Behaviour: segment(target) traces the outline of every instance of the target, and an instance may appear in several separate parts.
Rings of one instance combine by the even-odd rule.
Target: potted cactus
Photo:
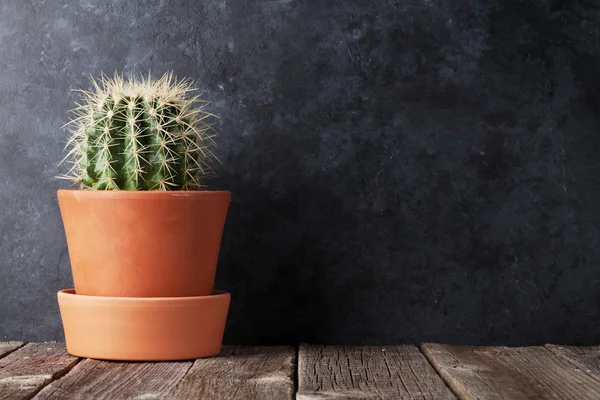
[[[99,80],[92,79],[92,91],[82,91],[82,100],[73,111],[65,161],[71,165],[64,177],[80,188],[58,191],[58,199],[65,229],[75,289],[58,292],[59,302],[68,350],[74,355],[94,358],[132,360],[161,360],[194,358],[216,354],[220,349],[230,294],[213,291],[214,280],[221,238],[230,200],[230,192],[203,190],[204,178],[213,174],[214,161],[211,119],[215,116],[206,111],[206,102],[193,95],[190,80],[179,81],[170,73],[157,80],[102,76]]]

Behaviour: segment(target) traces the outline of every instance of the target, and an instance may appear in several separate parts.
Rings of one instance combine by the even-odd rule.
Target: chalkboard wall
[[[193,78],[219,119],[218,154],[223,163],[209,188],[231,190],[233,195],[220,260],[216,287],[233,292],[225,342],[232,344],[294,344],[301,342],[380,344],[432,341],[478,344],[600,343],[600,9],[595,0],[368,0],[42,1],[1,0],[0,9],[0,340],[63,340],[55,293],[71,285],[68,254],[54,191],[65,185],[55,179],[62,153],[66,112],[77,98],[70,88],[89,88],[88,76],[121,71],[129,75],[174,71],[178,76]]]

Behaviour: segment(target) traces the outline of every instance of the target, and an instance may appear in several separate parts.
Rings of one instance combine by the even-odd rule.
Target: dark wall
[[[209,188],[232,190],[233,196],[223,244],[216,286],[234,293],[225,342],[247,344],[314,342],[372,344],[430,341],[479,344],[600,343],[600,121],[600,11],[595,0],[552,0],[268,1],[38,1],[2,0],[0,12],[0,339],[43,340],[63,338],[54,292],[71,285],[68,255],[54,190],[65,185],[54,179],[62,155],[63,123],[77,96],[68,89],[88,86],[87,76],[117,70],[130,74],[169,71],[192,78],[220,116],[219,156],[224,163]]]

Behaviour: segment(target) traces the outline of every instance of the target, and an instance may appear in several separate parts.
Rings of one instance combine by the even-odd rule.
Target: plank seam
[[[78,357],[77,357],[75,361],[70,365],[63,370],[51,375],[53,377],[45,383],[40,386],[41,387],[29,396],[30,397],[24,398],[27,400],[35,398],[42,390],[51,384],[58,381],[62,379],[72,371],[74,367],[78,365],[83,359]]]
[[[25,342],[21,342],[23,343],[19,346],[13,349],[8,351],[5,353],[1,355],[0,354],[0,359],[1,359],[24,347],[27,343]]]
[[[423,347],[425,343],[422,343],[418,346],[416,346],[420,352],[431,366],[439,377],[440,377],[448,389],[454,394],[457,399],[461,399],[460,395],[453,389],[451,384],[446,380],[440,370],[435,364],[432,360],[433,356],[428,355],[426,351],[424,351]]]
[[[599,377],[592,373],[589,369],[585,368],[585,369],[581,368],[581,365],[577,365],[574,361],[560,353],[554,353],[548,346],[554,345],[552,344],[548,344],[548,343],[543,346],[542,347],[548,351],[554,356],[566,361],[571,365],[575,367],[579,370],[584,372],[586,374],[594,379],[595,381],[600,382],[600,377]],[[555,345],[553,346],[562,347],[559,345]]]
[[[190,362],[190,364],[186,371],[185,372],[179,380],[176,385],[174,385],[172,389],[168,392],[172,394],[174,393],[177,393],[179,388],[181,385],[183,381],[188,375],[188,374],[195,364],[197,360],[193,360],[195,361]]]
[[[300,391],[301,375],[300,377],[301,369],[301,350],[304,350],[304,348],[308,344],[300,342],[298,346],[296,362],[296,368],[297,372],[296,374],[297,386],[295,395],[295,399],[298,400],[303,399],[304,393],[303,391]]]

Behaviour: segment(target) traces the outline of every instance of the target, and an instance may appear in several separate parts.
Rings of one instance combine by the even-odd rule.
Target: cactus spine
[[[189,80],[178,81],[170,72],[157,80],[128,78],[116,75],[112,79],[104,75],[99,79],[91,79],[93,91],[81,91],[83,100],[72,112],[74,116],[68,124],[70,136],[67,142],[68,153],[64,160],[72,164],[69,172],[61,177],[87,188],[101,190],[191,190],[201,188],[202,178],[213,174],[212,165],[216,158],[211,150],[214,143],[210,134],[212,128],[209,121],[214,115],[205,111],[207,102],[189,94],[193,89]]]

